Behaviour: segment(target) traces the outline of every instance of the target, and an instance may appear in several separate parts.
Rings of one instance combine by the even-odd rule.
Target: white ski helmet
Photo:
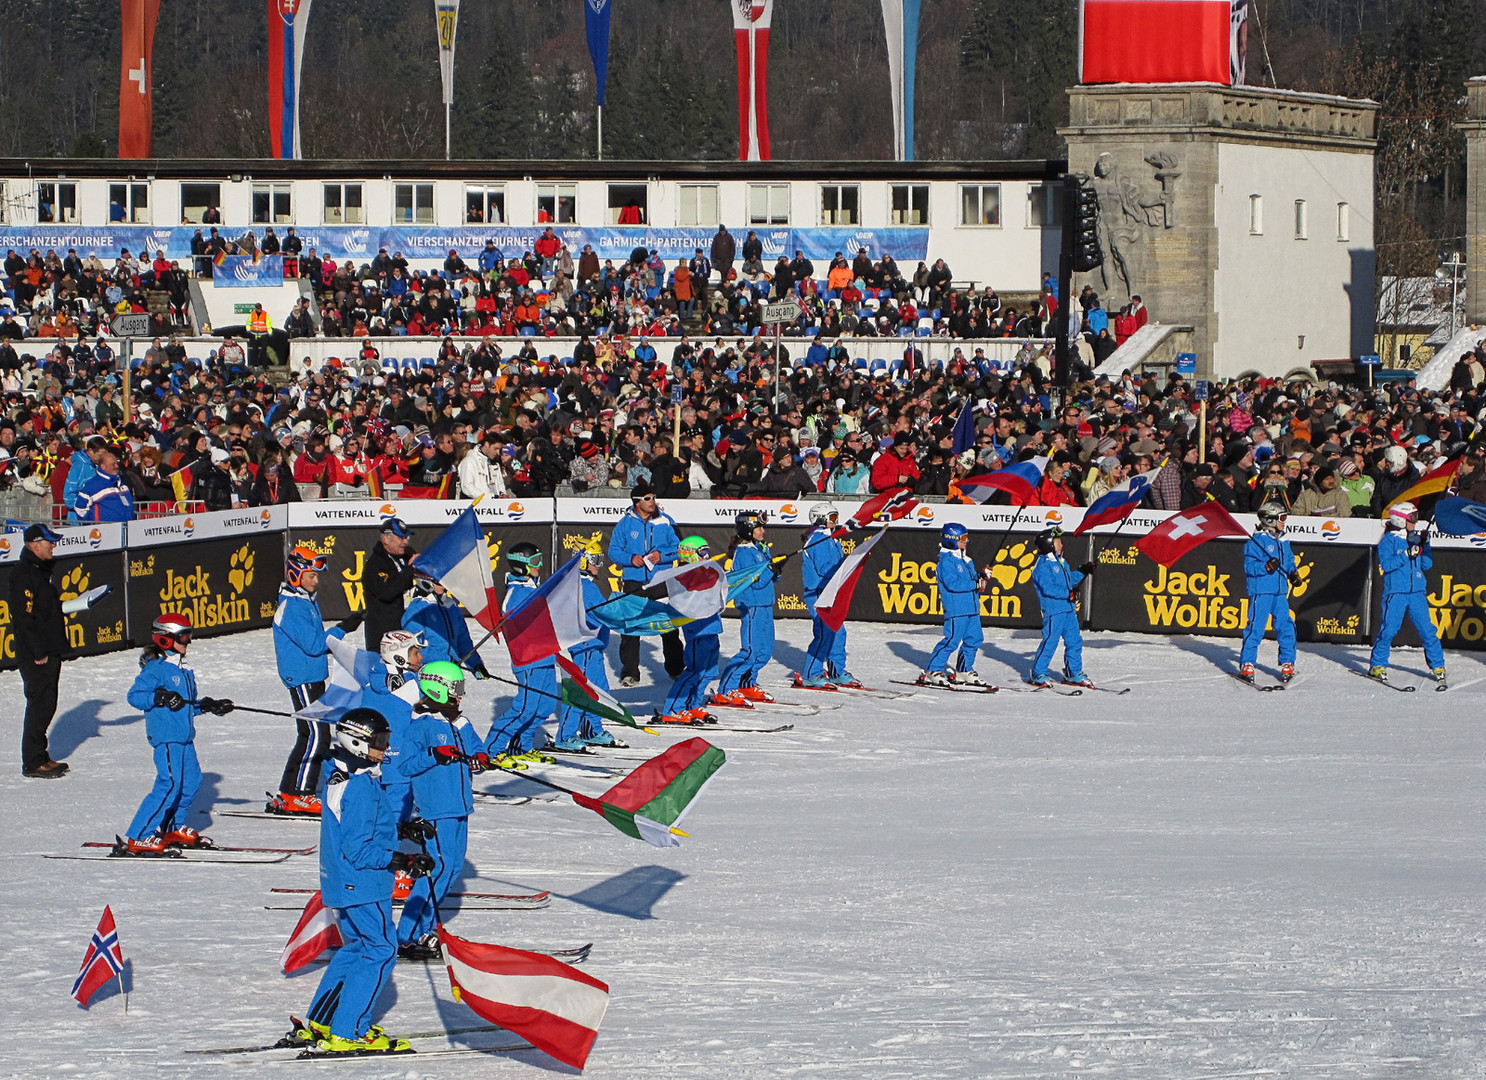
[[[1417,520],[1418,514],[1417,506],[1411,501],[1402,501],[1391,506],[1388,511],[1387,518],[1387,527],[1407,532]]]
[[[1283,502],[1276,500],[1267,500],[1259,507],[1257,514],[1260,524],[1267,529],[1272,529],[1284,522],[1288,514],[1288,509]]]
[[[830,503],[821,502],[812,505],[809,511],[809,521],[816,526],[833,523],[839,517],[838,510]]]
[[[1382,457],[1384,464],[1389,472],[1396,475],[1403,473],[1408,467],[1408,455],[1402,446],[1391,445],[1384,450]]]
[[[380,657],[392,673],[412,670],[410,659],[410,650],[415,647],[421,651],[428,647],[428,641],[421,632],[411,632],[404,630],[393,630],[383,635],[380,645]]]

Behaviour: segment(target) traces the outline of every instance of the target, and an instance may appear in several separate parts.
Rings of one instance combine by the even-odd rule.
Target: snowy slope
[[[853,696],[782,735],[713,734],[731,761],[685,823],[694,839],[664,852],[625,837],[571,802],[476,808],[467,888],[553,890],[553,905],[538,912],[466,912],[450,922],[460,935],[518,946],[596,945],[585,969],[612,985],[612,1004],[586,1073],[598,1078],[810,1076],[869,1077],[1478,1077],[1486,1075],[1482,708],[1486,671],[1477,659],[1450,654],[1454,691],[1403,695],[1359,680],[1360,650],[1307,647],[1295,687],[1261,695],[1224,676],[1237,642],[1091,635],[1087,670],[1131,694],[973,696],[924,692],[896,702]],[[296,913],[265,910],[271,885],[315,886],[315,859],[248,867],[42,861],[123,830],[153,776],[142,722],[123,701],[136,658],[125,653],[68,664],[52,747],[75,771],[58,783],[1,776],[9,886],[0,902],[0,958],[12,1033],[0,1043],[0,1076],[173,1077],[272,1076],[340,1069],[359,1077],[523,1076],[570,1071],[537,1054],[300,1064],[184,1055],[185,1048],[271,1041],[312,997],[319,970],[284,979],[276,962]],[[200,721],[205,806],[259,808],[291,742],[287,721],[241,715]],[[275,709],[288,703],[273,674],[271,635],[265,631],[192,645],[203,692]],[[112,903],[134,980],[127,1017],[117,996],[80,1011],[67,992],[103,904]],[[394,1032],[479,1023],[450,997],[444,969],[399,965],[382,1020]],[[937,636],[926,628],[851,626],[850,665],[869,683],[914,676]],[[301,823],[222,818],[210,824],[218,842],[288,846],[313,842],[317,829]],[[980,673],[1012,682],[1033,648],[1033,635],[990,630]],[[6,744],[15,752],[22,702],[17,678],[3,677]],[[784,622],[778,659],[799,666],[809,627]],[[501,683],[471,683],[482,732]],[[607,782],[558,769],[552,777],[597,793]],[[532,790],[519,780],[480,778],[487,790]],[[624,694],[635,704],[658,697],[649,684]],[[1399,651],[1401,667],[1423,670],[1417,651]],[[659,750],[668,740],[635,735],[636,746]],[[825,695],[780,694],[833,705]]]

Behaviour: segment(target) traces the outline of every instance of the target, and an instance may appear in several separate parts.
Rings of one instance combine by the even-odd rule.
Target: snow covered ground
[[[749,718],[798,724],[792,733],[710,735],[731,760],[685,823],[694,839],[665,852],[625,837],[570,801],[476,808],[466,888],[552,890],[547,910],[463,913],[449,923],[462,936],[519,946],[596,945],[585,969],[612,985],[612,1004],[586,1071],[591,1077],[1132,1077],[1486,1077],[1486,977],[1482,661],[1451,653],[1452,692],[1401,694],[1359,680],[1362,650],[1305,647],[1298,682],[1287,692],[1260,694],[1229,679],[1236,641],[1090,635],[1087,670],[1130,694],[976,696],[927,691],[903,700],[780,693],[837,709],[795,719],[779,708]],[[153,776],[141,719],[123,701],[136,656],[121,654],[69,663],[52,748],[74,771],[59,783],[0,773],[8,886],[0,902],[0,971],[11,1031],[0,1043],[0,1077],[243,1077],[341,1069],[365,1077],[516,1076],[572,1072],[537,1053],[315,1064],[186,1055],[185,1048],[270,1042],[311,999],[319,969],[285,979],[276,961],[296,918],[270,886],[316,886],[315,859],[248,867],[41,860],[123,830]],[[260,809],[289,747],[288,721],[240,714],[199,722],[204,807]],[[272,709],[288,703],[274,676],[269,631],[193,644],[202,692]],[[67,996],[86,942],[105,903],[112,904],[133,973],[128,1016],[115,995],[82,1012]],[[443,968],[399,965],[382,1021],[395,1033],[480,1022],[451,998]],[[914,677],[938,634],[927,628],[851,626],[850,665],[870,685]],[[313,825],[222,817],[209,822],[218,842],[286,846],[315,841]],[[991,631],[979,671],[990,680],[1015,681],[1034,645],[1032,634]],[[802,660],[808,627],[783,622],[774,684]],[[17,678],[2,678],[5,749],[15,755],[22,701]],[[502,684],[471,683],[481,729]],[[1419,653],[1401,650],[1395,681],[1421,682]],[[560,768],[551,777],[597,793],[608,783]],[[482,777],[480,788],[534,791],[517,779]],[[635,705],[657,699],[648,684],[623,695]],[[667,740],[635,735],[636,746],[659,751]]]

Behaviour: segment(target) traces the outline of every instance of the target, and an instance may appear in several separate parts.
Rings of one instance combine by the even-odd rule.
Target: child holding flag
[[[803,599],[812,617],[813,633],[804,672],[796,674],[795,687],[808,689],[861,688],[862,684],[846,670],[846,637],[844,629],[835,632],[816,613],[816,602],[821,592],[845,560],[844,548],[837,536],[839,515],[833,505],[818,502],[809,510],[812,527],[805,535],[802,553]]]
[[[758,674],[773,656],[775,644],[774,610],[775,598],[775,576],[767,572],[759,575],[753,583],[730,596],[740,616],[740,650],[724,667],[712,705],[720,706],[747,706],[754,702],[771,702],[775,699],[757,685]],[[770,549],[764,539],[767,515],[760,511],[743,511],[735,517],[735,536],[731,548],[733,571],[771,561]]]
[[[681,628],[685,643],[683,656],[686,669],[674,681],[657,720],[664,723],[700,723],[709,719],[705,707],[707,686],[717,674],[720,651],[721,610],[712,615],[683,624]],[[706,540],[700,536],[689,536],[679,543],[679,561],[683,564],[699,563],[710,558]]]
[[[563,704],[553,750],[578,753],[585,752],[590,745],[622,748],[627,746],[603,728],[602,717],[571,704]],[[607,692],[609,688],[604,652],[610,640],[610,629],[602,625],[597,635],[570,647],[568,654],[590,685]],[[594,540],[583,549],[579,565],[584,607],[591,609],[603,603],[605,599],[595,577],[604,566],[604,555],[598,541]]]
[[[1381,623],[1371,654],[1368,676],[1386,683],[1391,646],[1407,615],[1421,637],[1427,663],[1441,691],[1447,686],[1443,654],[1438,631],[1430,617],[1426,596],[1426,572],[1433,566],[1428,527],[1419,530],[1417,508],[1413,502],[1403,501],[1389,507],[1385,532],[1378,544],[1378,561],[1383,580]]]
[[[504,767],[512,763],[506,759],[554,764],[554,759],[535,750],[536,733],[544,721],[552,716],[559,698],[554,661],[549,657],[534,663],[512,667],[519,689],[511,705],[493,721],[485,743],[486,752]],[[502,615],[508,618],[523,608],[537,593],[542,556],[535,544],[522,542],[512,546],[506,554],[508,569]]]
[[[1029,683],[1034,687],[1043,688],[1054,685],[1047,671],[1061,641],[1064,648],[1064,683],[1089,687],[1094,685],[1083,672],[1081,631],[1078,622],[1077,592],[1084,579],[1095,570],[1093,563],[1086,563],[1077,569],[1071,568],[1064,557],[1063,531],[1056,525],[1043,530],[1036,538],[1038,558],[1033,570],[1032,581],[1042,612],[1042,634],[1040,646],[1034,657]]]
[[[980,602],[982,579],[966,551],[969,539],[968,529],[961,523],[950,522],[941,528],[941,550],[938,558],[936,580],[944,621],[943,637],[932,652],[925,671],[919,676],[918,683],[928,686],[985,686],[974,667],[983,639]],[[951,673],[947,670],[951,657],[955,657],[955,671]]]

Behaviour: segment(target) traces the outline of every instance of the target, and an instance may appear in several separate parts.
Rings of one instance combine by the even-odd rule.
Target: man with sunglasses
[[[384,634],[400,629],[405,608],[405,594],[412,588],[414,579],[413,564],[417,557],[410,545],[411,531],[400,518],[392,517],[382,521],[379,543],[368,552],[364,560],[365,632],[366,650],[378,653]]]
[[[654,491],[648,482],[642,481],[631,490],[632,510],[617,522],[612,533],[607,554],[612,563],[622,568],[623,591],[627,593],[641,593],[657,569],[670,567],[678,557],[679,541],[674,521],[658,507]],[[638,686],[640,638],[636,636],[624,636],[620,638],[621,687]],[[661,637],[666,672],[674,679],[684,670],[683,646],[678,631],[671,631]]]

